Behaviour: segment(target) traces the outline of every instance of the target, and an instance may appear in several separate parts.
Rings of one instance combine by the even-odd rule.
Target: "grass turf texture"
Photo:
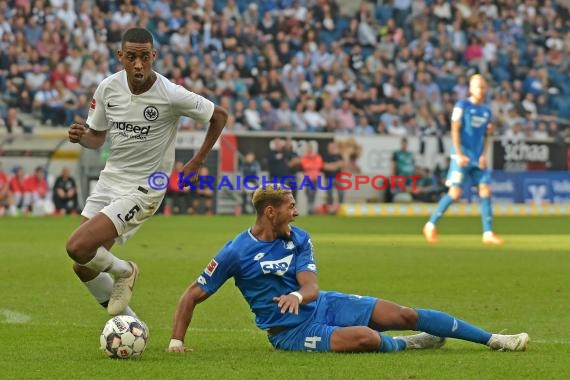
[[[368,218],[300,217],[296,224],[310,231],[315,243],[321,289],[379,296],[408,306],[440,309],[494,332],[517,333],[525,330],[531,337],[529,351],[522,353],[493,352],[483,346],[451,339],[442,350],[401,352],[394,354],[328,354],[279,352],[272,349],[263,332],[255,327],[252,314],[231,281],[205,303],[198,307],[186,340],[195,352],[182,355],[166,354],[174,308],[179,296],[225,242],[250,225],[253,217],[153,217],[125,247],[116,247],[113,251],[122,258],[135,260],[142,271],[131,305],[150,328],[150,341],[142,359],[130,361],[109,360],[98,349],[99,332],[108,317],[75,277],[64,249],[67,237],[79,223],[79,218],[20,219],[0,218],[0,378],[31,378],[214,379],[244,378],[299,379],[309,378],[368,379],[428,379],[569,378],[567,360],[570,355],[570,301],[569,218],[539,217],[497,218],[496,228],[508,243],[500,248],[480,245],[480,221],[476,218],[444,218],[439,226],[441,244],[426,245],[420,232],[425,218]],[[24,323],[14,323],[27,315],[32,319]]]

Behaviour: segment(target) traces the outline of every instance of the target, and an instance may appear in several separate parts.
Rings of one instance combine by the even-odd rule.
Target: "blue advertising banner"
[[[493,171],[492,176],[492,181],[493,201],[499,203],[523,203],[535,205],[542,205],[566,203],[570,203],[570,172],[566,171],[533,171],[517,172]],[[467,183],[464,193],[463,199],[468,202],[478,202],[478,190]]]

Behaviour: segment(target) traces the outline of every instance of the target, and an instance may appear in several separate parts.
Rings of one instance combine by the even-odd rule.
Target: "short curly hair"
[[[252,197],[252,202],[255,209],[256,209],[257,215],[262,215],[265,208],[269,206],[278,207],[282,204],[284,200],[288,195],[292,195],[291,189],[287,189],[278,184],[274,185],[270,184],[267,184],[256,189]]]
[[[122,44],[123,48],[126,42],[141,43],[150,43],[153,47],[153,37],[151,33],[147,29],[141,28],[131,28],[126,31],[123,35],[122,40]]]

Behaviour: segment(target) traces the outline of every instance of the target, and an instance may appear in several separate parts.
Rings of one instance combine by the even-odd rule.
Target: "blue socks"
[[[448,195],[450,194],[445,194],[440,200],[436,209],[432,215],[429,221],[430,222],[435,225],[444,214],[450,205],[454,202],[453,199]]]
[[[468,323],[458,319],[448,314],[439,311],[427,309],[415,309],[418,313],[418,319],[416,329],[440,337],[447,337],[460,339],[482,344],[486,344],[490,339],[492,334]]]
[[[485,344],[490,340],[492,334],[486,331],[450,315],[439,311],[428,309],[416,309],[418,316],[416,330],[428,333],[435,336],[460,339],[476,343]],[[379,332],[381,342],[376,352],[386,353],[404,350],[406,347],[404,340],[396,339]]]
[[[377,350],[377,352],[385,353],[390,352],[400,351],[405,349],[406,345],[404,341],[399,339],[395,339],[382,333],[378,333],[381,339],[381,342]]]
[[[492,216],[491,199],[490,197],[486,197],[484,198],[480,198],[480,207],[482,223],[483,228],[483,232],[491,232],[492,230]]]

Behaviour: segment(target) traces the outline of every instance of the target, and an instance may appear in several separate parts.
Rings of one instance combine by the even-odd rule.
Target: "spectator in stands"
[[[64,167],[59,177],[57,177],[53,187],[53,201],[55,208],[57,214],[65,213],[66,215],[72,214],[76,214],[78,210],[78,203],[77,188],[75,180],[71,175],[70,168]]]
[[[283,150],[284,155],[287,165],[287,174],[289,179],[285,182],[290,185],[292,181],[296,180],[297,176],[301,166],[301,160],[295,149],[293,145],[293,141],[290,137],[286,138],[284,143]],[[292,188],[292,192],[296,197],[298,189],[294,186],[290,186]]]
[[[1,120],[4,124],[7,130],[8,134],[17,133],[21,133],[28,134],[33,133],[33,127],[25,124],[20,118],[18,114],[18,108],[14,107],[11,107],[7,110],[5,118]]]
[[[34,215],[40,216],[50,214],[53,212],[54,208],[52,201],[52,194],[45,176],[45,169],[42,167],[37,167],[35,170],[33,175],[27,177],[24,182],[24,186]]]
[[[6,208],[8,209],[7,211],[8,215],[14,216],[17,215],[17,211],[16,204],[13,194],[10,190],[10,186],[9,179],[8,175],[4,172],[1,161],[0,163],[0,216],[6,212]]]
[[[193,195],[192,208],[196,214],[209,215],[213,215],[213,203],[214,191],[210,187],[205,181],[200,181],[196,186],[196,190],[192,190]],[[209,169],[204,166],[199,169],[198,175],[204,178],[210,178]],[[215,189],[215,183],[209,182],[211,186]]]
[[[413,175],[415,170],[415,161],[413,153],[408,150],[408,139],[404,136],[401,140],[401,145],[399,150],[394,151],[392,156],[391,171],[391,176],[406,177],[406,182],[405,184],[406,190],[402,190],[396,185],[392,183],[386,188],[386,200],[389,202],[398,202],[411,201],[411,197],[409,195],[408,188],[411,184],[411,181],[408,181],[407,177]]]
[[[275,109],[286,96],[291,107],[307,108],[309,101],[315,101],[317,113],[328,106],[320,103],[330,97],[335,108],[347,98],[355,116],[364,110],[375,126],[387,102],[398,102],[395,115],[402,123],[384,122],[380,129],[394,134],[413,133],[418,122],[403,114],[406,103],[416,107],[428,102],[434,116],[444,112],[440,120],[449,120],[454,103],[465,91],[465,72],[470,69],[482,72],[489,71],[492,86],[506,81],[512,88],[503,88],[523,118],[528,111],[533,117],[568,118],[568,107],[564,107],[570,95],[570,80],[567,75],[568,27],[568,9],[563,2],[543,2],[540,6],[523,4],[512,10],[499,1],[452,2],[447,0],[381,1],[375,11],[369,2],[363,2],[354,14],[346,2],[324,1],[312,2],[310,7],[306,1],[279,1],[257,2],[197,0],[185,8],[179,2],[151,1],[107,2],[97,1],[93,7],[84,1],[75,8],[72,2],[58,1],[55,6],[48,2],[34,1],[24,18],[20,9],[3,11],[0,44],[0,88],[4,102],[22,112],[31,112],[32,102],[43,119],[58,125],[58,108],[50,98],[37,103],[36,92],[42,93],[41,78],[50,73],[53,84],[59,78],[74,95],[90,99],[95,86],[109,73],[121,68],[113,56],[124,25],[140,22],[153,31],[161,55],[156,68],[169,77],[179,72],[185,87],[206,96],[227,96],[228,91],[242,102],[252,93],[256,104],[255,111],[247,111],[250,130],[263,130],[257,107],[269,100]],[[302,131],[315,126],[293,113],[292,130]],[[337,126],[325,117],[327,125],[314,131],[335,131]],[[81,102],[71,107],[77,113],[89,103]],[[528,93],[532,94],[536,108],[528,101]],[[369,90],[367,100],[358,94]],[[499,124],[498,130],[508,130]]]
[[[429,169],[421,166],[416,166],[414,175],[421,176],[415,181],[415,185],[408,188],[408,190],[411,195],[413,200],[419,202],[427,202],[432,203],[436,202],[439,198],[438,188],[437,184],[434,180],[434,177],[431,176]]]
[[[245,153],[244,159],[240,166],[241,181],[243,182],[242,191],[242,205],[241,212],[244,214],[249,214],[254,213],[251,202],[251,195],[256,187],[260,184],[258,179],[261,173],[261,168],[260,164],[256,159],[254,152],[250,152]]]
[[[195,212],[192,208],[194,194],[190,191],[190,187],[185,187],[180,190],[179,181],[179,173],[183,172],[184,161],[176,161],[172,171],[169,177],[169,182],[166,195],[171,204],[170,206],[173,214],[192,214]]]
[[[301,168],[304,176],[303,181],[299,184],[304,186],[307,199],[307,212],[310,214],[314,214],[315,210],[315,204],[319,182],[322,186],[324,182],[322,179],[322,171],[324,164],[322,157],[313,147],[312,143],[307,143],[305,152],[301,158]]]
[[[248,104],[248,108],[244,112],[244,116],[246,124],[249,130],[258,131],[263,129],[261,122],[261,117],[260,113],[257,108],[257,104],[255,100],[251,99]]]
[[[25,181],[26,178],[24,170],[22,167],[15,167],[14,174],[10,180],[9,185],[9,189],[12,194],[14,198],[14,202],[17,208],[21,213],[26,214],[28,213],[30,204],[30,197],[27,191]]]
[[[331,214],[335,214],[338,210],[340,205],[344,202],[344,191],[336,186],[340,183],[337,180],[337,175],[345,169],[345,162],[343,158],[340,154],[337,142],[333,141],[327,144],[327,152],[323,156],[323,174],[325,178],[326,198],[326,202],[324,207],[324,211]],[[337,196],[335,203],[334,194],[336,190]]]

